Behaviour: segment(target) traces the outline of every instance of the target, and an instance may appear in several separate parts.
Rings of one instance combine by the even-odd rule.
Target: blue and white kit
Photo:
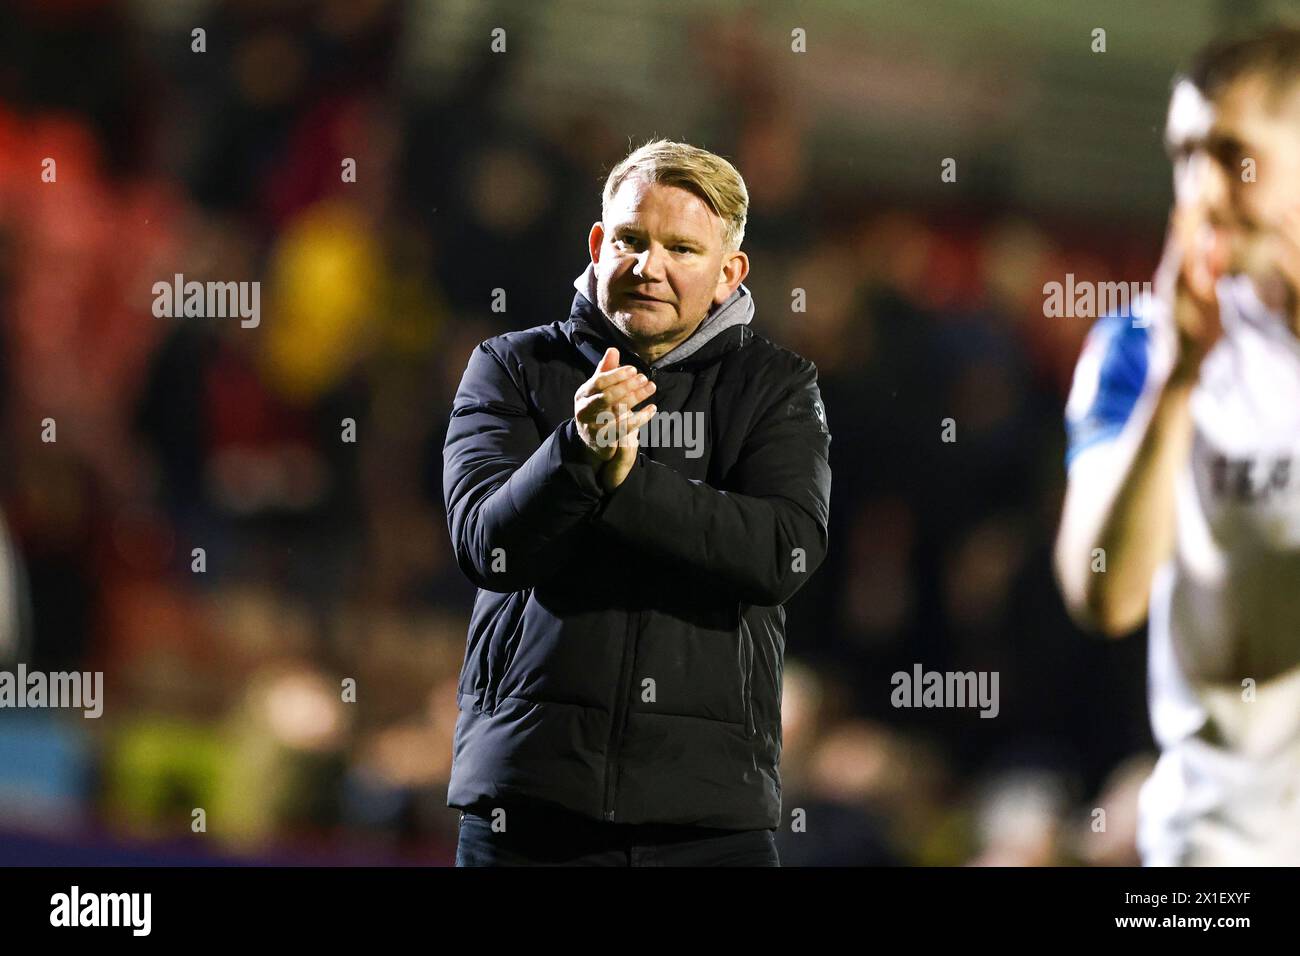
[[[1300,865],[1300,343],[1283,316],[1263,305],[1246,276],[1227,276],[1217,286],[1224,334],[1205,359],[1190,401],[1194,433],[1191,455],[1176,479],[1177,533],[1173,555],[1154,575],[1150,603],[1148,695],[1152,730],[1162,754],[1139,799],[1138,844],[1145,865]],[[1146,296],[1126,314],[1101,318],[1091,331],[1077,365],[1066,412],[1069,475],[1072,485],[1113,486],[1138,445],[1176,353],[1176,331],[1168,308]]]

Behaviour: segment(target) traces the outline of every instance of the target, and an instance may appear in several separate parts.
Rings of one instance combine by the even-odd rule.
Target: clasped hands
[[[654,393],[657,385],[631,365],[619,365],[619,351],[611,346],[606,351],[591,377],[574,394],[574,417],[579,435],[604,490],[609,492],[621,485],[635,463],[639,445],[639,429],[656,413],[656,406],[650,405],[636,413],[631,410]]]

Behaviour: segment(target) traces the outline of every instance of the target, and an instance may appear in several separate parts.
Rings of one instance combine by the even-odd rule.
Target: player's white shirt
[[[1152,730],[1162,754],[1140,797],[1138,846],[1147,865],[1300,864],[1300,343],[1280,315],[1265,308],[1246,277],[1224,277],[1217,288],[1225,336],[1207,356],[1191,399],[1194,434],[1192,454],[1178,477],[1176,552],[1154,577],[1150,606],[1148,691]],[[1106,482],[1139,442],[1177,348],[1171,315],[1156,302],[1143,302],[1129,315],[1107,317],[1095,325],[1080,357],[1066,413],[1070,437],[1070,482]]]

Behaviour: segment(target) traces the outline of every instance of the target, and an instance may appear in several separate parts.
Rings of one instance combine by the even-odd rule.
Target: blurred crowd
[[[826,564],[789,605],[784,699],[784,809],[805,827],[778,834],[784,864],[1131,864],[1135,792],[1150,764],[1143,640],[1106,643],[1071,626],[1052,580],[1049,553],[1063,485],[1062,404],[1087,320],[1044,318],[1042,284],[1065,279],[1145,280],[1155,262],[1160,223],[1060,221],[988,194],[915,202],[814,176],[808,129],[784,91],[753,82],[762,65],[716,71],[716,127],[642,130],[633,114],[574,108],[520,121],[499,108],[510,73],[487,45],[441,89],[413,89],[401,67],[408,5],[379,2],[205,4],[206,53],[192,53],[189,26],[143,21],[165,4],[67,1],[0,7],[0,555],[17,625],[0,631],[0,667],[104,671],[106,708],[99,721],[57,711],[0,711],[0,860],[293,860],[450,863],[458,814],[444,805],[471,589],[454,564],[442,509],[440,454],[452,397],[473,345],[492,334],[566,318],[607,169],[652,134],[688,139],[734,160],[752,193],[746,241],[758,332],[816,362],[832,436],[831,548]],[[892,673],[924,669],[998,671],[1001,701],[995,720],[971,710],[894,708]],[[262,322],[154,316],[152,285],[180,273],[188,280],[261,281]]]

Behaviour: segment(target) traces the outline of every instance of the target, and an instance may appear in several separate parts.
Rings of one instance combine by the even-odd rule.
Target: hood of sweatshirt
[[[754,314],[754,303],[749,289],[742,282],[727,300],[712,307],[704,319],[690,336],[670,351],[652,363],[649,367],[658,369],[680,361],[692,355],[723,331],[734,326],[751,324]],[[614,339],[621,341],[628,340],[598,307],[597,286],[595,264],[589,262],[585,270],[574,281],[575,289],[592,304],[594,313],[602,319],[611,331]]]

